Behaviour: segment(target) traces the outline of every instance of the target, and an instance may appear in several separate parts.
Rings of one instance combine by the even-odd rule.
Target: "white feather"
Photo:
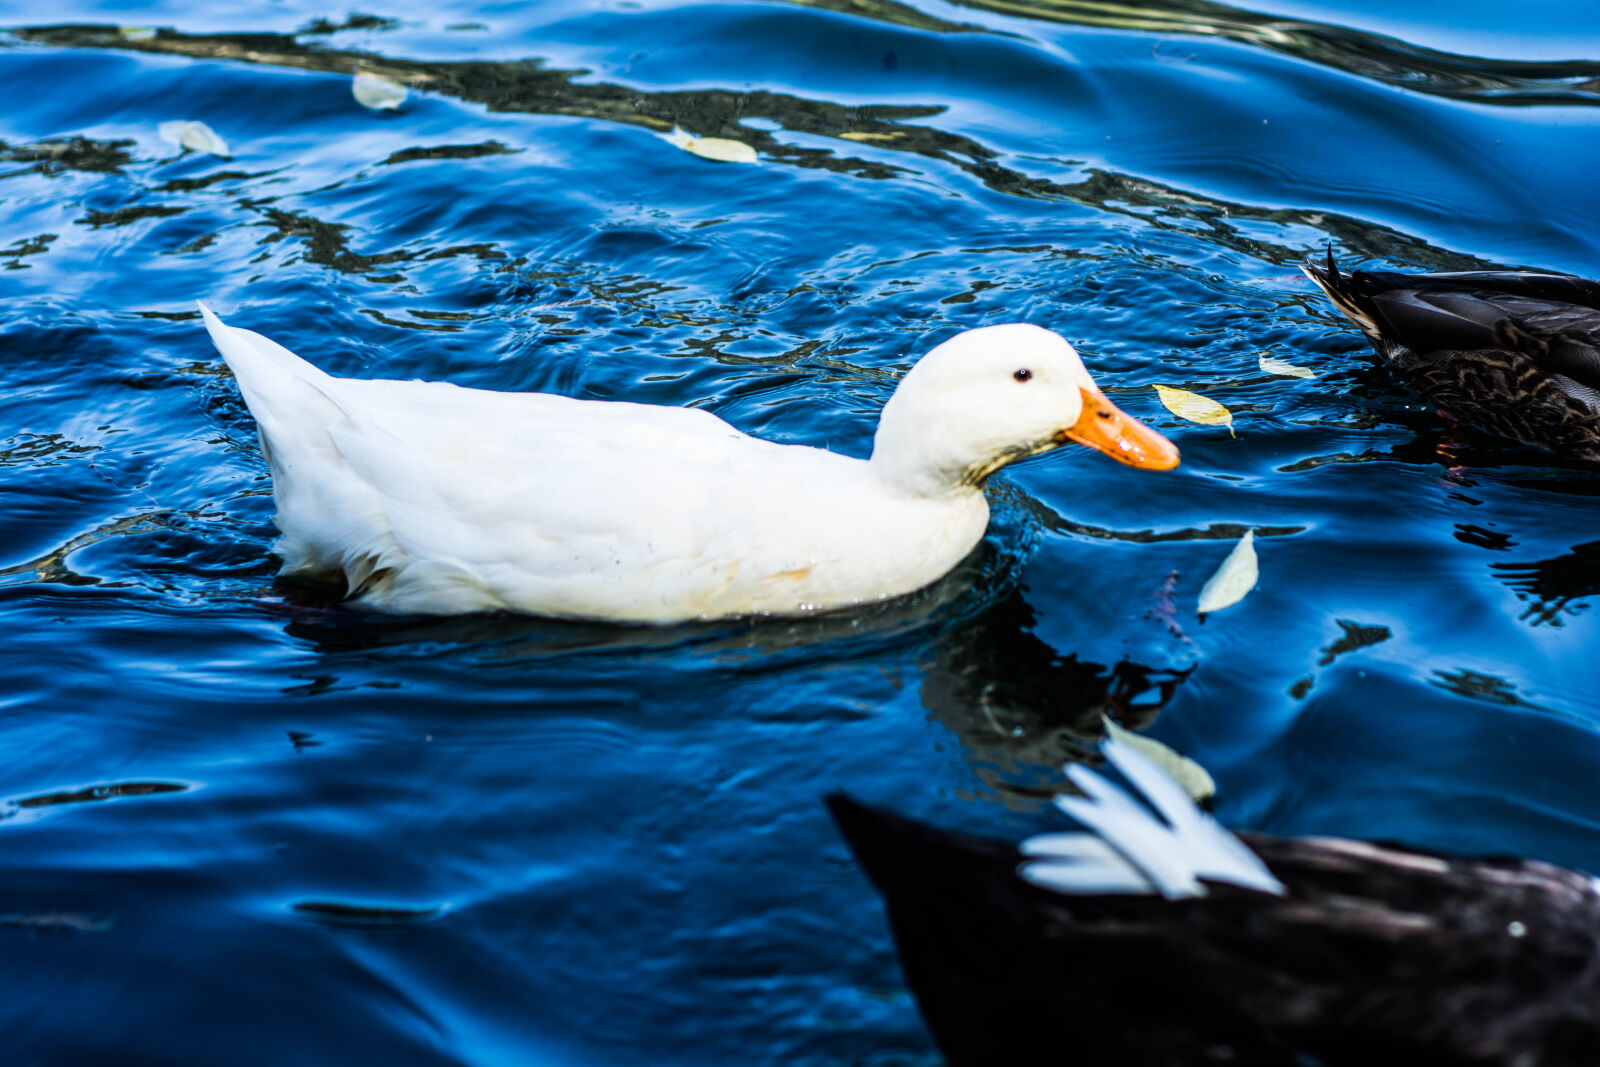
[[[1048,833],[1034,836],[1021,843],[1020,851],[1031,858],[1020,865],[1017,872],[1024,881],[1059,892],[1081,894],[1148,894],[1152,888],[1149,879],[1105,842],[1089,833]]]
[[[1205,891],[1176,834],[1124,791],[1082,766],[1067,767],[1068,778],[1087,795],[1083,797],[1060,795],[1055,800],[1057,807],[1106,841],[1144,874],[1153,889],[1170,899],[1204,895]]]
[[[1241,840],[1196,806],[1186,792],[1149,757],[1134,746],[1111,742],[1103,749],[1110,761],[1164,816],[1184,845],[1196,874],[1200,877],[1276,894],[1284,893],[1284,888],[1263,863]]]
[[[1055,803],[1142,875],[1144,890],[1173,899],[1205,895],[1204,881],[1222,882],[1281,896],[1286,889],[1239,839],[1195,806],[1187,794],[1149,758],[1124,741],[1111,737],[1102,748],[1110,762],[1148,800],[1154,811],[1134,799],[1130,794],[1082,765],[1067,765],[1066,774],[1085,796],[1057,796]],[[1050,869],[1050,887],[1066,893],[1100,893],[1109,867],[1101,861],[1083,862],[1084,878],[1075,881],[1069,864]],[[1051,855],[1051,835],[1043,835],[1044,846],[1035,844],[1040,838],[1025,840],[1022,851],[1026,855]],[[1026,879],[1043,884],[1038,872]]]

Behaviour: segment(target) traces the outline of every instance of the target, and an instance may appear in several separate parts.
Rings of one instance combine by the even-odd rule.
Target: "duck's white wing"
[[[285,572],[342,571],[354,598],[393,610],[437,613],[512,608],[547,613],[646,619],[693,616],[703,610],[689,600],[712,599],[750,555],[749,532],[731,519],[729,501],[749,479],[765,479],[768,494],[796,451],[751,439],[706,411],[466,389],[448,383],[333,378],[259,333],[228,326],[201,304],[207,330],[233,372],[258,427],[272,473]]]
[[[430,383],[340,381],[340,395],[351,414],[329,431],[343,460],[380,498],[398,556],[378,559],[363,595],[393,610],[460,611],[502,608],[644,620],[697,615],[751,556],[750,546],[730,543],[751,533],[735,518],[749,501],[732,501],[747,469],[765,470],[792,451],[751,439],[705,411],[575,400],[547,395],[490,393]]]

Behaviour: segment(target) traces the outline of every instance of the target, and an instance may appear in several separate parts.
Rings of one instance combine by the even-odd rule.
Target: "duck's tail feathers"
[[[1363,305],[1360,294],[1351,278],[1341,273],[1329,247],[1325,268],[1310,263],[1302,264],[1300,270],[1321,289],[1342,313],[1370,337],[1375,338],[1381,336],[1379,325],[1371,310]]]
[[[1028,858],[1018,869],[1025,881],[1066,894],[1157,893],[1171,899],[1206,895],[1203,881],[1221,882],[1280,896],[1286,889],[1244,843],[1195,806],[1186,793],[1149,758],[1121,740],[1111,738],[1102,748],[1109,761],[1148,802],[1148,807],[1100,775],[1080,765],[1067,765],[1066,774],[1085,796],[1057,796],[1056,806],[1086,827],[1087,834],[1043,834],[1024,841],[1021,850]]]
[[[367,558],[381,559],[390,536],[373,545],[371,530],[386,528],[381,502],[349,467],[332,440],[330,431],[350,418],[341,400],[341,383],[282,346],[254,332],[226,325],[205,304],[198,305],[211,339],[233,373],[241,393],[258,427],[263,451],[271,470],[278,525],[285,535],[274,548],[283,559],[283,573],[324,573],[342,565],[351,589],[359,589],[371,576]]]
[[[201,301],[197,305],[212,341],[234,375],[250,412],[271,438],[276,421],[292,414],[298,421],[321,415],[317,420],[325,425],[347,416],[332,393],[334,379],[281,345],[252,331],[227,325]]]

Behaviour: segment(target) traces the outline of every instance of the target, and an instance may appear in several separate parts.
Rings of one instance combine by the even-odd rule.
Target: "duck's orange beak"
[[[1057,432],[1057,440],[1077,442],[1102,452],[1127,465],[1150,470],[1169,470],[1179,466],[1180,458],[1176,446],[1159,433],[1121,411],[1095,388],[1082,388],[1083,410],[1075,425]]]

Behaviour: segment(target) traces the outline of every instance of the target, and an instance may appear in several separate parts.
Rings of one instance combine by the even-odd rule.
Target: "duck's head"
[[[1131,466],[1162,471],[1178,466],[1179,452],[1165,437],[1120,411],[1096,386],[1073,347],[1053,331],[1027,324],[1005,324],[966,331],[937,346],[913,366],[884,407],[875,439],[872,466],[898,488],[921,495],[937,495],[976,485],[1005,464],[1073,442],[1084,444]]]

